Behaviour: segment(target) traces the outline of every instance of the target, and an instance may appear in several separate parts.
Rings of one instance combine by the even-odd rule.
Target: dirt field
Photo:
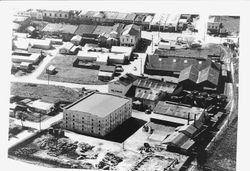
[[[50,97],[56,98],[57,99],[63,101],[73,102],[80,98],[79,97],[80,92],[79,92],[76,90],[75,90],[61,86],[48,85],[38,84],[18,83],[11,83],[11,95],[16,95],[22,97],[32,98],[36,98],[37,99],[45,96]]]
[[[220,140],[215,144],[214,149],[212,149],[208,155],[208,158],[206,164],[205,162],[205,167],[207,167],[213,170],[226,171],[232,171],[236,170],[236,159],[237,139],[237,120],[235,120],[222,135]]]
[[[56,67],[57,72],[55,75],[51,75],[49,76],[49,80],[63,82],[67,82],[81,84],[90,84],[101,85],[108,84],[99,80],[98,79],[98,70],[81,68],[73,67],[73,63],[76,58],[75,56],[69,56],[59,55],[57,56],[46,66],[53,65]],[[48,79],[48,75],[46,74],[46,70],[44,70],[38,78],[39,79],[46,80]]]

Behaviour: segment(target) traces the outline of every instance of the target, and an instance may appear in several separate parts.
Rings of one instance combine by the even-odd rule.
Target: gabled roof
[[[133,24],[132,24],[125,26],[125,28],[123,30],[122,36],[123,35],[130,35],[139,36],[141,28],[140,26]]]
[[[134,13],[130,13],[126,15],[128,16],[125,17],[125,20],[134,21],[134,20],[136,16],[136,14]]]
[[[201,71],[200,72],[198,80],[198,83],[201,83],[205,81],[209,81],[211,83],[216,86],[218,85],[219,78],[219,74],[220,74],[218,70],[216,70],[210,66],[206,68]]]
[[[95,25],[89,25],[81,24],[81,26],[80,24],[74,34],[80,35],[87,34],[92,34],[95,29],[97,26]]]
[[[132,74],[127,73],[127,74],[119,78],[117,81],[122,84],[126,86],[127,85],[132,84],[135,80],[136,82],[137,77]]]
[[[144,99],[154,101],[158,99],[159,95],[160,92],[156,90],[149,89],[139,88],[137,86],[135,94],[135,98]]]
[[[195,65],[190,65],[190,66],[184,69],[180,72],[180,74],[178,82],[180,82],[188,79],[189,80],[193,81],[195,84],[198,78],[199,72],[197,68],[195,67],[193,66]]]

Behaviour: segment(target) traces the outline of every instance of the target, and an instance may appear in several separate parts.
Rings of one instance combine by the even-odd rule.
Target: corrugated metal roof
[[[127,34],[132,35],[139,36],[140,34],[141,27],[137,25],[133,24],[132,24],[125,26],[125,28],[123,30],[122,35],[126,35]]]

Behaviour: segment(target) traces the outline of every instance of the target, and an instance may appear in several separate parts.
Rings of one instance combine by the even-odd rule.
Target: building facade
[[[67,129],[78,132],[95,136],[100,136],[98,137],[104,136],[109,133],[113,130],[118,126],[131,117],[132,107],[132,103],[131,99],[117,96],[109,94],[99,93],[93,93],[88,96],[81,99],[70,105],[64,109],[63,114],[63,124],[65,129]]]

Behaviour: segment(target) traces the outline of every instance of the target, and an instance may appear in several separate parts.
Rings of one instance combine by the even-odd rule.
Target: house
[[[51,65],[47,68],[46,69],[46,73],[52,75],[56,73],[56,67],[52,65]]]
[[[20,69],[24,71],[29,72],[32,68],[32,64],[28,62],[21,62],[19,66]]]
[[[165,22],[165,30],[169,31],[170,32],[174,32],[178,31],[178,26],[179,20],[181,16],[180,14],[170,14]]]
[[[11,60],[14,63],[20,63],[24,62],[32,64],[38,64],[39,61],[41,57],[41,54],[37,53],[29,54],[31,53],[18,53],[20,54],[14,53],[13,55],[12,53]]]
[[[28,26],[26,29],[26,31],[30,34],[32,34],[35,30],[36,29],[32,26]]]
[[[47,115],[51,113],[54,109],[54,104],[52,103],[44,102],[40,100],[42,99],[37,99],[39,100],[32,101],[28,103],[27,104],[27,105],[29,109],[29,110],[43,114],[46,114]]]
[[[70,41],[72,43],[76,46],[80,45],[82,40],[82,37],[80,35],[76,35],[73,37],[72,38]]]
[[[211,66],[209,66],[199,71],[198,68],[193,65],[190,66],[182,70],[180,73],[178,82],[180,86],[182,86],[184,89],[193,90],[196,88],[200,88],[201,89],[204,87],[215,88],[217,87],[219,83],[220,71],[216,69]]]
[[[132,104],[131,99],[114,95],[101,93],[93,93],[84,97],[64,108],[63,115],[63,122],[64,128],[81,133],[96,136],[102,137],[108,134],[125,121],[131,117],[132,109]]]
[[[100,80],[105,81],[109,81],[113,79],[115,71],[115,66],[113,66],[101,65],[99,69],[98,78]]]
[[[220,28],[222,27],[222,23],[220,22],[218,17],[214,16],[210,17],[207,23],[207,29],[208,33],[213,33],[211,34],[215,33],[216,34],[220,32]]]
[[[28,38],[30,39],[26,39],[30,44],[29,48],[28,49],[29,52],[36,53],[41,53],[42,50],[47,50],[51,49],[52,45],[51,41],[50,40],[38,39],[32,39]]]
[[[129,61],[131,58],[133,50],[133,47],[121,46],[112,46],[111,48],[111,52],[113,53],[124,54],[125,56],[125,60]]]
[[[126,74],[118,79],[109,83],[108,86],[108,93],[114,94],[116,95],[125,96],[127,92],[128,92],[132,85],[135,80],[136,82],[137,77],[131,74],[127,74],[129,73]]]
[[[188,153],[194,145],[195,143],[195,141],[194,141],[190,138],[184,134],[180,132],[175,132],[173,133],[164,140],[162,142],[163,145],[167,145],[168,150],[169,149],[173,149],[175,151],[179,151],[184,153]]]
[[[122,33],[120,37],[120,46],[129,46],[136,47],[136,46],[139,41],[141,37],[141,26],[135,25],[136,24],[131,24],[126,26],[124,27],[126,28],[124,28]]]
[[[70,42],[66,42],[59,50],[59,53],[62,54],[76,54],[77,52],[77,48],[74,44]]]

